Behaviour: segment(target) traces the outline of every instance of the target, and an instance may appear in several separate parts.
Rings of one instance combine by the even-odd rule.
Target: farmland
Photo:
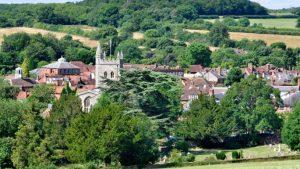
[[[264,27],[269,28],[295,28],[296,30],[297,19],[295,18],[281,18],[277,19],[250,19],[251,25],[256,24],[254,23],[259,24],[261,23]]]
[[[12,28],[4,28],[0,29],[0,43],[3,41],[3,37],[6,35],[10,35],[16,33],[25,32],[23,33],[33,34],[37,34],[39,33],[43,35],[52,34],[56,37],[60,39],[61,38],[68,34],[67,33],[55,32],[45,30],[41,29],[32,28],[22,27],[16,27]],[[96,40],[92,40],[86,37],[79,36],[73,35],[72,36],[74,40],[78,40],[84,44],[85,45],[91,47],[96,47],[98,43]]]
[[[275,42],[284,42],[289,47],[295,48],[300,47],[300,36],[284,35],[265,34],[248,33],[238,32],[230,32],[230,38],[234,40],[240,40],[246,38],[252,40],[259,40],[259,39],[263,40],[269,45]],[[184,30],[193,33],[199,33],[203,34],[204,33],[208,33],[208,31],[206,30],[197,30],[188,29]]]

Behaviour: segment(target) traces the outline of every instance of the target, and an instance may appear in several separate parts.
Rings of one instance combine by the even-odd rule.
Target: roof
[[[191,65],[190,70],[191,73],[195,73],[203,71],[203,66],[201,65]]]
[[[19,79],[11,79],[11,85],[21,87],[32,87],[36,84],[38,83],[34,80],[29,78],[21,78]]]
[[[58,58],[58,61],[52,63],[45,66],[43,66],[43,68],[54,69],[78,69],[80,68],[68,62],[66,62],[64,58],[60,58],[59,60]]]

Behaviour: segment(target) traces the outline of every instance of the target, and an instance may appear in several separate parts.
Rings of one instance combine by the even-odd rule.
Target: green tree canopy
[[[300,120],[300,105],[298,102],[294,110],[291,114],[289,114],[287,119],[284,123],[284,125],[281,133],[283,142],[289,146],[292,150],[300,150],[300,124],[299,126]]]
[[[230,70],[226,78],[225,83],[226,86],[231,86],[232,84],[236,82],[240,82],[242,78],[243,80],[244,76],[240,68],[235,67],[231,69]]]

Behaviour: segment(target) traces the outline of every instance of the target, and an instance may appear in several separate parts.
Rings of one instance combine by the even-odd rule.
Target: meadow
[[[212,165],[196,166],[180,167],[183,169],[300,169],[300,160],[288,160],[284,161],[276,161],[260,162],[256,162],[240,163],[224,164]]]
[[[14,27],[12,28],[1,28],[0,31],[0,44],[1,44],[5,35],[10,35],[16,33],[20,33],[22,32],[30,34],[37,34],[39,33],[43,35],[51,34],[55,36],[55,37],[59,39],[68,34],[66,33],[49,31],[41,29],[24,27]],[[98,41],[89,39],[89,38],[81,36],[73,35],[72,34],[73,39],[81,42],[85,45],[91,47],[97,47],[98,43]],[[85,29],[89,29],[91,28],[87,28]]]
[[[295,48],[300,47],[300,36],[284,35],[266,34],[247,33],[239,32],[230,32],[230,38],[234,40],[241,40],[245,38],[252,40],[259,40],[259,39],[263,40],[269,45],[275,42],[285,42],[288,47]],[[202,33],[200,34],[208,33],[208,31],[206,30],[200,30],[186,29],[184,30],[193,33]]]
[[[277,19],[250,19],[251,26],[252,25],[256,23],[257,24],[262,24],[264,27],[269,28],[295,28],[296,30],[297,19],[295,18],[277,18],[279,19],[275,18]]]

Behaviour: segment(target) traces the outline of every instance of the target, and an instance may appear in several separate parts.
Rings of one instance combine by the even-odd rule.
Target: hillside
[[[229,0],[216,0],[212,1],[208,0],[184,0],[172,1],[154,0],[150,1],[140,0],[86,0],[79,3],[51,4],[34,4],[12,5],[0,5],[0,27],[25,26],[31,26],[36,22],[41,22],[51,24],[72,24],[85,24],[93,26],[101,26],[105,24],[113,25],[119,27],[126,25],[132,29],[138,29],[144,25],[149,26],[155,21],[182,23],[185,21],[192,21],[200,18],[213,17],[212,15],[234,15],[267,15],[267,10],[258,4],[247,0],[237,0],[233,1]]]
[[[66,35],[67,35],[66,33],[54,32],[41,29],[32,28],[22,27],[15,27],[13,28],[4,28],[0,29],[0,44],[2,43],[4,35],[5,36],[12,35],[12,34],[24,32],[24,33],[33,34],[37,34],[39,33],[43,35],[52,34],[57,38],[60,39]],[[73,35],[72,36],[74,40],[78,40],[84,44],[85,45],[89,47],[97,47],[98,43],[96,40],[92,40],[86,37],[79,36]]]

